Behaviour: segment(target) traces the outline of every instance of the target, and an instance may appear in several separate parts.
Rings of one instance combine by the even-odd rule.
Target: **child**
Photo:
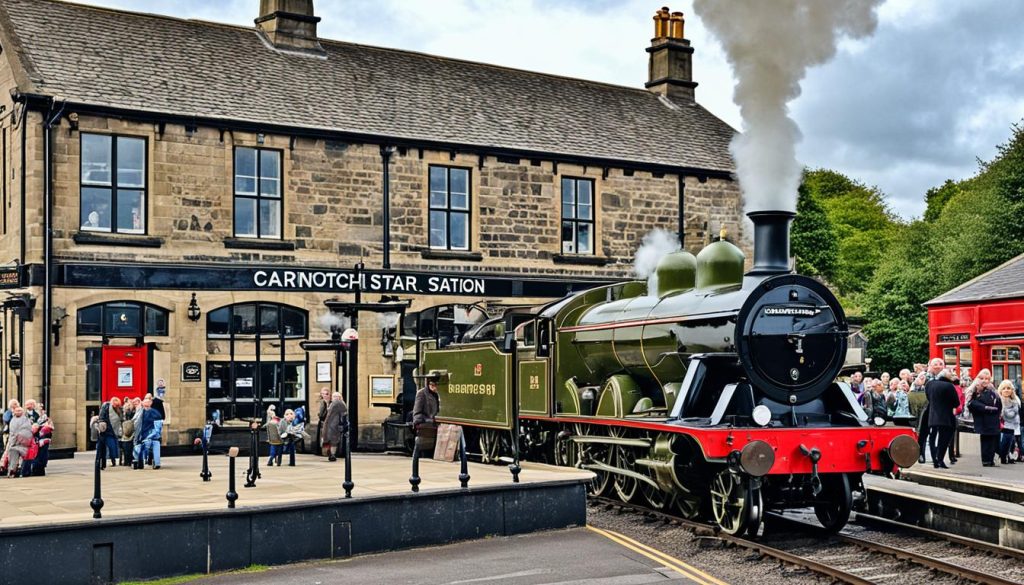
[[[37,476],[45,476],[48,462],[48,453],[50,444],[52,440],[53,429],[52,420],[43,414],[40,419],[40,425],[36,435],[37,442],[39,446],[39,450],[32,467],[32,475]]]
[[[273,466],[276,457],[277,458],[279,467],[283,443],[281,433],[281,419],[277,416],[275,406],[272,405],[267,408],[267,423],[264,425],[267,433],[267,439],[270,446],[269,457],[267,464],[269,466]]]
[[[284,446],[282,451],[289,455],[289,466],[295,466],[295,455],[296,443],[303,438],[304,425],[296,416],[295,412],[290,409],[285,411],[284,421],[282,420],[279,427]],[[281,466],[281,453],[278,456],[278,466]]]

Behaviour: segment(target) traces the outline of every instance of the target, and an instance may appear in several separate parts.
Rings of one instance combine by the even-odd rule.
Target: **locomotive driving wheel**
[[[613,483],[616,494],[623,502],[630,502],[637,494],[640,482],[633,477],[621,474],[614,474]],[[612,445],[611,448],[614,452],[613,465],[623,470],[636,472],[634,448],[620,445]],[[626,438],[628,434],[624,428],[618,427],[610,427],[610,434],[611,438]]]
[[[570,467],[575,467],[578,459],[577,447],[576,443],[571,439],[572,435],[570,431],[565,431],[558,434],[555,439],[554,450],[554,459],[555,465]]]
[[[481,451],[481,462],[485,464],[498,462],[502,452],[502,440],[501,431],[493,429],[484,428],[480,430],[479,437],[479,444]]]
[[[847,524],[852,507],[852,493],[847,474],[840,474],[835,476],[824,476],[821,494],[823,500],[814,505],[815,514],[827,532],[837,533]]]
[[[595,443],[578,443],[575,450],[577,456],[575,466],[583,468],[591,464],[614,465],[613,456],[613,451],[607,444]],[[606,495],[611,488],[611,473],[597,469],[590,469],[595,475],[595,479],[588,485],[588,493],[595,496]],[[598,427],[577,423],[574,426],[575,435],[583,437],[595,437],[604,435],[603,427]]]
[[[662,490],[642,481],[639,488],[642,496],[648,507],[656,511],[660,511],[666,509],[672,502],[671,495]]]
[[[718,473],[711,483],[711,506],[714,519],[721,529],[728,534],[737,535],[749,531],[755,535],[761,521],[762,507],[760,490],[754,487],[749,478],[742,477],[727,470]]]

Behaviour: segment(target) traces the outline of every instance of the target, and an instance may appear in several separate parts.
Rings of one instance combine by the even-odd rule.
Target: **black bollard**
[[[460,469],[459,480],[462,488],[467,489],[470,478],[468,471],[468,464],[464,431],[460,432]]]
[[[412,475],[409,480],[414,493],[419,491],[419,484],[421,483],[421,479],[419,476],[419,452],[420,438],[417,436],[414,441],[414,447],[412,457]]]
[[[343,488],[345,492],[345,498],[352,498],[351,494],[354,484],[352,480],[351,459],[351,447],[349,439],[349,425],[346,415],[346,425],[344,429],[343,435],[345,470],[345,478],[343,484]]]
[[[203,459],[202,460],[202,469],[200,473],[200,476],[204,482],[211,481],[212,475],[208,463],[208,444],[204,436],[201,440],[202,452]]]
[[[235,480],[235,462],[238,452],[238,447],[231,447],[228,452],[229,462],[229,487],[225,497],[228,501],[228,508],[231,509],[235,508],[235,502],[239,496],[236,491]]]
[[[259,441],[259,422],[253,421],[250,425],[251,432],[250,451],[250,463],[246,475],[247,480],[243,487],[249,488],[256,486],[256,480],[261,477],[259,469],[259,455],[258,451]]]
[[[97,447],[96,457],[94,471],[94,496],[89,505],[93,510],[93,519],[99,519],[102,517],[101,510],[104,504],[101,494],[101,457],[103,456],[99,447]]]

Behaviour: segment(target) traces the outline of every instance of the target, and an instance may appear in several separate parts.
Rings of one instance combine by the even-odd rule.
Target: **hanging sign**
[[[181,382],[201,382],[202,378],[202,365],[198,362],[186,362],[182,364]]]

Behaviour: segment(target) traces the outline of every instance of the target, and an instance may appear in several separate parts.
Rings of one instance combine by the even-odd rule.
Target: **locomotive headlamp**
[[[773,448],[767,442],[756,440],[747,444],[741,451],[739,455],[739,465],[742,470],[753,477],[760,477],[768,473],[771,469],[775,460],[775,453]]]
[[[755,424],[762,427],[766,426],[771,422],[772,416],[771,410],[766,405],[759,405],[752,410],[752,418]]]
[[[888,453],[890,458],[894,463],[902,468],[907,468],[917,463],[920,452],[918,443],[910,435],[900,435],[892,439],[888,447]]]
[[[886,420],[882,417],[875,417],[873,420],[874,425],[880,427],[885,426],[886,422]]]

